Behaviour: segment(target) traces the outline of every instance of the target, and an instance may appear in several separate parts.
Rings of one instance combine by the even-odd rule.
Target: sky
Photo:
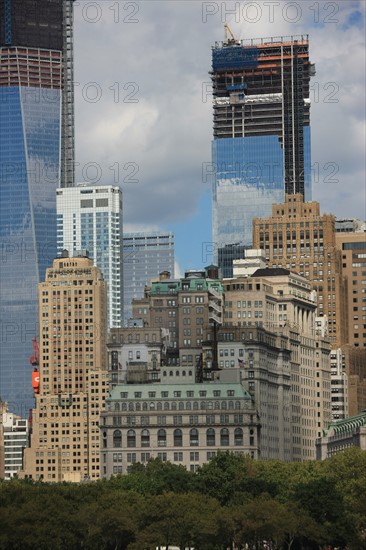
[[[77,180],[119,185],[123,190],[125,231],[169,230],[175,233],[176,277],[189,269],[199,269],[211,263],[211,184],[204,169],[211,160],[212,124],[212,104],[210,79],[211,49],[215,42],[224,40],[224,22],[228,23],[237,39],[304,34],[310,34],[310,59],[316,66],[316,74],[311,81],[311,126],[313,185],[313,199],[320,202],[322,212],[334,214],[339,217],[356,217],[366,220],[365,137],[365,1],[274,1],[214,2],[158,0],[136,1],[101,0],[97,1],[80,0],[75,2],[75,103]]]

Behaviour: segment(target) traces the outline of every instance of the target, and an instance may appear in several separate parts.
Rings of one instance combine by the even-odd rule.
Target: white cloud
[[[196,212],[198,201],[209,188],[202,181],[202,163],[211,161],[212,118],[210,97],[202,99],[202,89],[207,89],[210,81],[211,45],[224,38],[222,9],[238,6],[237,2],[216,3],[220,11],[203,22],[203,2],[137,2],[138,13],[132,14],[120,1],[120,23],[113,23],[116,2],[105,0],[100,3],[103,18],[96,24],[89,23],[82,18],[83,1],[75,9],[76,21],[75,32],[76,80],[81,84],[76,87],[77,159],[80,163],[79,178],[84,179],[81,167],[90,162],[100,163],[103,183],[114,183],[116,174],[112,168],[117,162],[120,167],[119,182],[124,189],[125,223],[151,227],[186,221]],[[255,24],[244,20],[242,10],[246,3],[240,2],[240,19],[231,14],[227,18],[234,32],[242,38],[310,33],[311,60],[316,63],[317,73],[312,82],[313,91],[311,115],[313,161],[323,166],[332,161],[339,165],[338,184],[324,182],[328,173],[321,169],[320,182],[314,185],[314,198],[321,200],[322,209],[342,215],[365,217],[364,131],[365,67],[364,26],[365,2],[347,1],[334,2],[297,3],[301,8],[301,18],[296,24],[285,20],[283,11],[287,3],[283,0],[274,13],[274,21],[270,22],[268,9],[263,8],[260,20]],[[94,104],[84,96],[90,82],[96,82],[102,91],[102,97]],[[136,184],[128,181],[130,162],[137,165]],[[330,83],[335,83],[337,103],[329,103]],[[314,23],[315,13],[309,8],[319,4],[319,24]],[[138,103],[129,103],[131,90],[135,92]],[[344,31],[351,17],[359,22]],[[331,15],[330,4],[340,7],[338,13]],[[122,22],[127,18],[138,18],[138,23]],[[324,22],[333,18],[339,19],[339,24]],[[319,89],[319,101],[315,102],[316,85]],[[120,95],[116,102],[116,89]]]

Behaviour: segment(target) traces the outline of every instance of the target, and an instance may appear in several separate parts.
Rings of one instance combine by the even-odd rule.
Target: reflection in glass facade
[[[212,51],[212,70],[214,137],[212,148],[212,159],[214,176],[213,189],[213,241],[216,252],[226,245],[238,243],[247,246],[252,244],[252,222],[255,217],[266,217],[271,214],[273,203],[283,202],[286,193],[302,193],[307,201],[311,200],[310,108],[309,90],[310,78],[316,72],[309,60],[309,43],[307,35],[286,37],[237,41],[232,39],[216,44]]]
[[[55,192],[59,181],[60,149],[61,93],[58,89],[44,90],[37,88],[9,86],[0,88],[0,217],[1,275],[0,294],[1,304],[0,397],[9,402],[9,409],[24,416],[32,405],[31,372],[29,357],[32,352],[32,338],[38,335],[38,283],[44,279],[46,267],[51,264],[56,254],[56,213]]]
[[[129,319],[133,317],[132,299],[144,297],[144,286],[149,284],[151,279],[158,278],[160,273],[167,270],[174,278],[174,234],[161,232],[138,232],[134,233],[125,233],[123,237],[124,291],[124,313],[126,326]]]
[[[46,267],[50,266],[56,254],[56,188],[72,186],[74,182],[73,59],[73,0],[0,0],[0,246],[1,250],[0,303],[0,398],[9,403],[9,410],[25,417],[34,403],[29,358],[32,353],[32,338],[39,337],[38,284],[44,280]]]
[[[281,201],[284,197],[283,176],[283,155],[277,136],[261,136],[257,137],[226,139],[218,139],[213,141],[213,161],[216,173],[216,178],[213,201],[213,240],[219,249],[226,244],[234,243],[238,241],[246,245],[250,244],[252,240],[252,220],[257,216],[265,217],[271,210],[272,203]]]

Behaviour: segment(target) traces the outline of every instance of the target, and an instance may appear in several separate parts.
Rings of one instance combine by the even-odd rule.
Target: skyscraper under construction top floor
[[[283,202],[285,193],[302,193],[307,201],[311,199],[310,107],[309,90],[311,76],[315,74],[315,67],[309,62],[309,44],[308,35],[242,40],[237,40],[226,25],[226,40],[215,44],[212,50],[212,69],[214,138],[212,148],[212,156],[214,176],[213,189],[213,241],[217,249],[228,244],[237,243],[248,245],[252,244],[252,221],[255,216],[265,217],[270,214],[272,203]]]
[[[0,0],[0,237],[1,259],[0,300],[1,345],[0,350],[0,397],[9,402],[9,409],[24,415],[33,404],[31,382],[32,369],[29,361],[32,339],[38,332],[37,284],[44,279],[46,267],[51,265],[57,251],[56,234],[56,187],[61,186],[72,186],[74,182],[73,81],[73,0]]]

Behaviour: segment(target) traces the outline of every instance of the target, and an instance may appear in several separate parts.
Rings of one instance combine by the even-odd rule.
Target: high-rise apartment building
[[[122,233],[123,229],[122,212],[122,191],[119,187],[109,186],[97,186],[80,184],[76,187],[57,189],[57,246],[58,254],[61,255],[63,250],[67,250],[72,254],[78,251],[87,250],[89,257],[93,259],[94,263],[102,272],[107,285],[108,305],[108,328],[123,326],[123,265],[122,256],[123,252]]]
[[[135,233],[124,233],[123,240],[124,294],[124,315],[126,323],[132,316],[132,300],[136,298],[142,298],[144,295],[144,287],[149,284],[151,279],[158,278],[161,272],[168,272],[174,277],[174,234],[170,232],[139,232]]]
[[[307,201],[311,199],[310,114],[309,85],[311,76],[315,74],[314,67],[309,60],[309,41],[307,35],[237,41],[233,38],[224,42],[217,42],[212,52],[212,68],[214,135],[212,157],[214,175],[213,194],[213,241],[217,249],[227,244],[239,243],[250,245],[252,241],[252,219],[257,216],[264,217],[270,215],[272,203],[283,201],[285,193],[301,193]]]
[[[302,194],[286,195],[285,203],[279,204],[274,204],[272,208],[272,216],[265,218],[256,218],[253,222],[253,239],[254,247],[264,250],[269,267],[279,267],[289,269],[298,273],[310,281],[317,292],[317,305],[319,317],[326,317],[328,321],[328,333],[333,350],[347,342],[347,305],[346,282],[342,272],[342,264],[341,253],[336,246],[335,220],[334,215],[320,214],[319,202],[305,202]]]
[[[11,410],[25,417],[32,402],[30,389],[29,351],[31,339],[37,334],[37,284],[44,279],[46,267],[56,253],[56,187],[73,185],[74,162],[73,113],[73,0],[0,0],[0,188],[1,192],[0,213],[0,246],[2,251],[0,295],[1,348],[0,353],[0,396],[8,402]]]
[[[99,268],[93,266],[93,261],[85,257],[64,257],[54,260],[52,268],[47,269],[45,282],[39,284],[39,312],[40,332],[39,383],[35,395],[35,407],[32,413],[32,424],[31,445],[24,453],[24,467],[21,476],[53,482],[66,481],[80,481],[85,478],[97,479],[100,473],[99,464],[100,443],[99,418],[108,389],[108,377],[106,348],[107,328],[107,305],[106,284]]]

